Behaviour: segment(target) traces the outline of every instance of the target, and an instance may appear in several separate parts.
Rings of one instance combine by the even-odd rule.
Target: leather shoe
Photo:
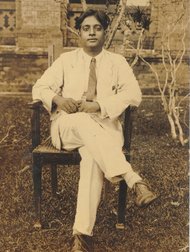
[[[149,187],[147,183],[143,181],[138,181],[140,182],[135,183],[133,187],[133,189],[136,195],[136,198],[135,202],[137,206],[141,207],[145,207],[147,206],[154,201],[157,197],[157,195],[150,191]]]
[[[92,252],[94,251],[93,246],[93,241],[91,236],[81,234],[77,234],[75,235],[74,236],[74,240],[73,245],[72,252]]]

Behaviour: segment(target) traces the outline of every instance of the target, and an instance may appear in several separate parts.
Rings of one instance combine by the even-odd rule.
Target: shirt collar
[[[87,53],[86,54],[82,48],[82,54],[85,61],[86,63],[87,61],[89,65],[90,63],[92,58],[95,58],[96,60],[97,65],[98,65],[100,61],[104,54],[104,51],[106,50],[102,49],[102,50],[97,56],[93,57],[89,56]]]

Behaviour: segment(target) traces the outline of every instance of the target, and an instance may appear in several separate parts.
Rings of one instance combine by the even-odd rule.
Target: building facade
[[[74,18],[82,12],[82,8],[79,0],[72,0],[68,2],[67,0],[9,0],[2,0],[0,3],[0,91],[29,91],[36,80],[47,67],[47,46],[53,43],[65,46],[77,46],[78,41],[77,36],[66,28],[67,26],[74,27]],[[146,7],[147,13],[151,19],[149,30],[146,37],[144,47],[146,50],[146,58],[153,64],[159,65],[160,60],[160,54],[163,37],[163,27],[169,28],[167,32],[172,30],[172,26],[178,19],[182,19],[187,22],[189,10],[189,6],[188,1],[176,0],[154,0]],[[142,87],[144,88],[155,87],[155,82],[154,77],[148,68],[142,64],[138,64],[135,69],[138,78]],[[123,48],[124,29],[120,26],[112,43],[111,50],[121,53],[129,59],[132,55],[129,49],[126,54],[126,52]],[[183,35],[182,23],[178,22],[171,36],[171,50],[178,51],[182,45],[181,38]],[[114,0],[110,1],[109,10],[106,4],[109,1],[89,0],[87,3],[89,7],[105,9],[111,15],[115,10]],[[181,70],[183,75],[182,85],[186,86],[188,82],[188,62],[185,60]],[[189,33],[185,35],[186,57],[188,59],[189,40]],[[134,38],[138,38],[138,34],[132,33]]]

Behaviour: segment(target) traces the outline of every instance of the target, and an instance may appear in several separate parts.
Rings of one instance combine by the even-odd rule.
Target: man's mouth
[[[88,41],[93,42],[97,41],[97,39],[93,38],[89,39],[88,40]]]

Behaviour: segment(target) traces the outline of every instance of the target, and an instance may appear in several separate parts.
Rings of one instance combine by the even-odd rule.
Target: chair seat
[[[59,150],[54,147],[51,140],[51,139],[50,135],[46,140],[36,147],[33,151],[33,153],[50,153],[48,154],[54,153],[62,155],[65,154],[65,155],[73,153],[78,154],[78,150],[77,149],[71,150],[73,151],[68,151],[63,149]],[[123,152],[125,156],[129,155],[130,153],[125,149],[123,149]]]
[[[42,163],[52,163],[67,164],[76,165],[74,164],[79,164],[81,159],[80,155],[77,149],[75,149],[71,151],[63,150],[64,149],[60,150],[56,149],[52,144],[51,139],[51,137],[48,137],[46,140],[36,147],[33,151],[33,157],[37,157],[36,158],[40,157]]]
[[[48,138],[34,149],[32,155],[33,153],[33,158],[37,158],[35,159],[40,160],[41,163],[45,164],[49,163],[54,164],[56,163],[62,165],[78,165],[80,162],[81,158],[79,153],[77,149],[75,149],[71,151],[63,150],[64,149],[60,150],[56,149],[52,144],[51,139],[51,137],[48,137]],[[129,161],[130,157],[130,153],[125,150],[127,149],[124,149],[123,152],[127,160]]]
[[[61,149],[63,150],[60,150],[56,149],[53,145],[51,141],[51,137],[48,137],[46,140],[36,147],[33,151],[35,153],[50,153],[65,154],[70,153],[72,152],[70,151],[69,151]],[[73,152],[74,152],[78,153],[77,149],[76,149],[72,151]]]

